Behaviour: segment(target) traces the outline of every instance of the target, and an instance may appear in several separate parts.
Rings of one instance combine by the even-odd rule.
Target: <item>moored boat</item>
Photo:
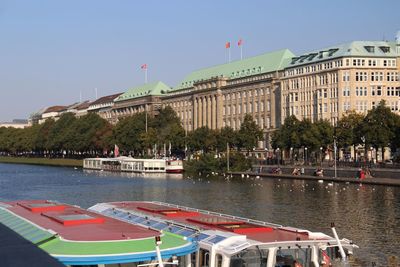
[[[166,162],[166,172],[169,173],[182,173],[184,170],[183,165],[183,161],[178,159],[167,159]]]
[[[118,157],[116,158],[85,158],[83,161],[83,168],[92,170],[115,171],[129,172],[138,173],[183,173],[183,164],[182,160],[174,159],[141,159],[129,157]]]
[[[353,249],[357,247],[349,239],[338,239],[334,226],[332,228],[334,237],[319,232],[315,232],[249,219],[159,202],[114,202],[97,204],[88,209],[95,212],[131,223],[145,225],[152,229],[156,229],[182,235],[197,242],[200,249],[194,253],[191,258],[190,266],[227,267],[255,266],[266,267],[326,267],[337,262],[346,262],[347,257],[353,253]]]
[[[127,223],[99,213],[82,209],[78,207],[52,201],[38,200],[0,203],[0,222],[39,247],[67,266],[116,266],[120,264],[124,266],[155,265],[174,264],[187,261],[189,256],[198,249],[195,243],[179,235],[167,231],[163,232],[138,224]]]

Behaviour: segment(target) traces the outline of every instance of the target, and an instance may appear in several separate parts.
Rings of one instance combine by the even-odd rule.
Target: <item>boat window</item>
[[[259,249],[258,247],[255,248],[247,249],[237,254],[233,255],[230,259],[230,267],[265,267],[267,266],[268,256],[268,250],[263,249]]]
[[[208,267],[209,265],[209,251],[202,249],[200,249],[200,262],[199,266],[204,267]]]
[[[310,248],[297,248],[295,249],[279,249],[277,250],[275,267],[293,267],[297,266],[306,267],[311,267],[313,266],[311,260],[311,253],[312,249]]]
[[[222,259],[223,261],[222,255],[218,254],[216,254],[216,259],[215,257],[216,263],[216,267],[222,267]]]

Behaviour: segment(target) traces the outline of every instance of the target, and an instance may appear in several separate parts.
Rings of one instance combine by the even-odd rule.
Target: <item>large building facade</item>
[[[282,80],[282,119],[294,114],[299,119],[309,119],[313,121],[324,119],[329,120],[333,125],[349,110],[364,113],[376,106],[381,100],[385,100],[387,105],[394,112],[399,112],[400,108],[399,98],[400,94],[399,74],[400,68],[399,64],[400,48],[400,42],[374,42],[356,41],[311,52],[293,58],[286,68]]]
[[[263,141],[268,142],[271,131],[280,124],[280,105],[275,102],[280,99],[280,79],[285,66],[289,63],[294,54],[288,50],[284,49],[243,60],[199,70],[190,74],[175,88],[162,97],[162,105],[172,107],[181,119],[185,130],[191,131],[204,126],[214,129],[219,129],[225,127],[230,127],[236,130],[240,128],[245,114],[251,114],[255,122],[264,131],[265,137]]]
[[[400,112],[400,34],[395,42],[381,41],[356,41],[317,50],[297,56],[287,49],[280,50],[241,60],[202,69],[190,73],[174,88],[160,82],[149,83],[130,89],[124,93],[103,97],[89,104],[86,112],[96,112],[113,124],[117,123],[121,118],[140,112],[146,112],[151,116],[156,114],[161,107],[171,106],[181,120],[184,128],[187,132],[204,126],[214,129],[230,127],[236,130],[240,128],[245,114],[250,114],[256,123],[264,131],[264,138],[259,146],[269,147],[270,135],[275,129],[280,127],[288,116],[294,115],[299,119],[309,119],[313,122],[322,119],[328,120],[334,125],[350,109],[364,114],[384,99],[393,112]],[[42,112],[41,121],[54,114]]]

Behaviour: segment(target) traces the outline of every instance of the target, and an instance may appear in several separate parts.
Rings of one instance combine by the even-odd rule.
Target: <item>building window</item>
[[[377,86],[377,88],[376,92],[378,96],[381,96],[382,92],[382,87],[381,86]]]

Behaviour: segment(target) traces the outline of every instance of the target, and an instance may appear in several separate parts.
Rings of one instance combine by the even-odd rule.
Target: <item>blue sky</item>
[[[287,47],[295,54],[353,40],[393,40],[396,33],[400,28],[400,1],[347,0],[325,1],[243,1],[206,0],[198,1],[158,0],[137,1],[131,0],[106,1],[98,0],[56,0],[0,0],[0,121],[9,121],[15,118],[26,118],[33,112],[47,106],[71,104],[79,100],[81,93],[83,100],[94,100],[96,87],[100,96],[125,91],[144,82],[144,74],[139,67],[147,62],[149,82],[159,80],[175,87],[185,76],[194,70],[226,62],[225,42],[232,41],[232,61],[240,57],[239,49],[235,45],[240,36],[244,40],[243,55],[247,57]]]

